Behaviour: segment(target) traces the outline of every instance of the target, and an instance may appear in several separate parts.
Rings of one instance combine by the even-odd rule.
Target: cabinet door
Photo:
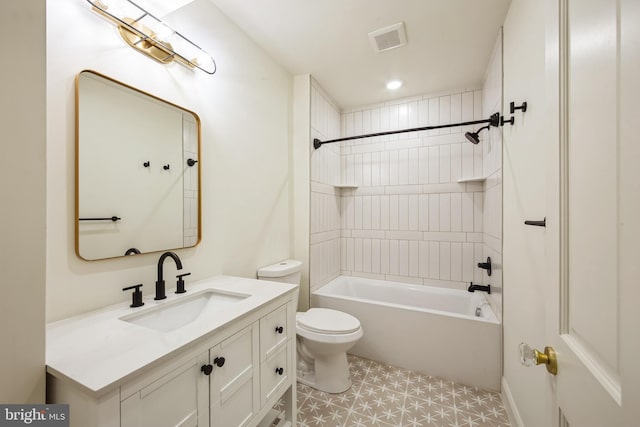
[[[258,344],[258,328],[256,322],[227,339],[209,350],[210,362],[213,367],[210,384],[211,405],[210,410],[210,422],[212,427],[233,427],[246,425],[254,416],[259,409]]]
[[[121,402],[121,427],[204,427],[208,425],[208,388],[209,378],[201,372],[202,365],[207,363],[208,358],[207,352],[180,366],[137,391]]]
[[[291,331],[288,330],[287,317],[287,305],[284,305],[267,315],[260,320],[260,334],[261,362],[263,362],[274,354],[289,337]]]

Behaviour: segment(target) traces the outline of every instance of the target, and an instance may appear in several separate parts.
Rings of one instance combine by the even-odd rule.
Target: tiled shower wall
[[[343,143],[341,157],[344,182],[358,185],[357,189],[342,190],[341,274],[363,276],[395,281],[442,286],[463,289],[472,281],[482,282],[484,272],[475,266],[484,257],[483,236],[483,214],[484,188],[481,182],[458,182],[459,179],[484,175],[482,145],[468,143],[463,133],[479,127],[467,126],[370,138]],[[342,132],[344,136],[375,132],[483,119],[481,90],[475,88],[402,100],[344,111],[342,115]]]
[[[327,144],[316,150],[311,147],[311,175],[310,240],[310,291],[312,292],[340,274],[340,190],[333,186],[341,180],[340,159],[340,144]],[[340,137],[340,113],[336,105],[312,78],[311,87],[311,137],[325,140]]]

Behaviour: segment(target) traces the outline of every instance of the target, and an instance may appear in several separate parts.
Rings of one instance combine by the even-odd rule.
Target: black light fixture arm
[[[493,113],[489,119],[479,120],[457,123],[422,127],[397,130],[380,132],[368,134],[346,137],[323,141],[317,138],[314,138],[313,143],[315,149],[319,148],[324,144],[326,144],[364,138],[389,135],[394,134],[430,130],[454,127],[489,123],[487,127],[492,126],[498,126],[500,117],[499,113]]]

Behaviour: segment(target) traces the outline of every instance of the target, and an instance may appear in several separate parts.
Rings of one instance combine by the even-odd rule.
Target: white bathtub
[[[311,294],[311,306],[329,308],[346,312],[358,318],[363,326],[364,336],[351,350],[352,354],[424,373],[428,375],[446,378],[460,383],[496,391],[500,390],[501,364],[501,326],[482,292],[469,293],[465,291],[347,276],[340,276]]]

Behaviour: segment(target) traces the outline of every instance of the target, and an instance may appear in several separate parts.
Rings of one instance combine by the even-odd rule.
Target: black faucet
[[[175,262],[177,269],[180,270],[182,269],[182,264],[180,259],[176,253],[172,252],[164,252],[160,257],[158,261],[158,271],[157,280],[155,284],[156,290],[156,295],[154,300],[162,300],[166,298],[165,289],[165,282],[163,278],[163,266],[164,262],[167,257],[171,257]]]
[[[483,291],[488,293],[489,295],[491,292],[490,285],[481,285],[475,284],[471,281],[470,284],[468,288],[468,292]]]

